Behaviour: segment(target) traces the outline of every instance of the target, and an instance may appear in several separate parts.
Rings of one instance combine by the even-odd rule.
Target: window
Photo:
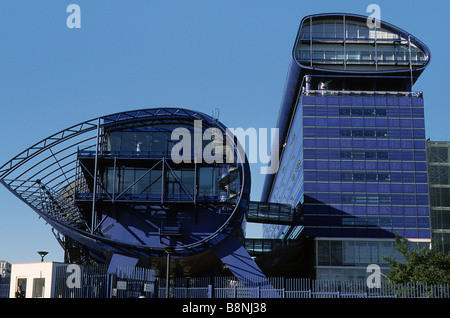
[[[388,159],[389,157],[389,152],[385,151],[341,151],[340,154],[340,158],[353,159]]]
[[[33,281],[33,298],[37,298],[44,297],[45,285],[45,278],[34,278]]]
[[[318,61],[323,61],[324,59],[324,51],[313,51],[313,60]]]
[[[382,54],[382,61],[394,61],[394,56],[393,52],[385,51],[383,51]]]
[[[27,279],[28,278],[18,278],[17,280],[17,284],[15,297],[18,298],[25,298],[26,296]],[[19,291],[19,295],[18,293]]]
[[[313,38],[322,38],[324,35],[324,24],[320,22],[318,23],[313,23],[312,28],[312,34]]]
[[[359,33],[359,34],[358,38],[363,39],[368,39],[369,37],[369,29],[367,27],[360,25],[358,25]]]
[[[348,51],[347,55],[347,59],[352,61],[356,61],[360,59],[360,55],[359,51]]]
[[[343,115],[360,116],[386,116],[387,114],[387,110],[385,109],[365,108],[340,108],[339,111],[339,115]]]
[[[380,151],[375,154],[377,154],[377,158],[380,159],[388,159],[389,157],[389,152],[385,151]]]
[[[300,60],[309,60],[310,58],[310,53],[309,55],[310,51],[308,50],[299,50],[301,51],[297,51],[297,58]]]
[[[335,23],[324,23],[324,34],[325,38],[330,38],[334,39],[336,36]]]
[[[366,61],[372,60],[371,59],[371,52],[369,51],[361,51],[360,56],[361,56],[361,60]]]
[[[198,186],[199,192],[198,191],[199,196],[215,196],[224,195],[227,193],[219,187],[219,182],[220,176],[224,173],[223,169],[219,168],[209,167],[200,167],[199,178]],[[233,183],[229,184],[229,189],[234,188],[238,185],[238,181],[235,179],[236,184]]]
[[[357,195],[347,194],[343,194],[341,197],[341,202],[344,203],[368,204],[389,203],[391,203],[391,196],[388,194],[369,194],[367,195],[363,194]]]
[[[341,180],[346,181],[389,181],[390,179],[390,174],[388,173],[341,173]]]
[[[336,60],[336,51],[325,51],[325,59],[328,60]]]
[[[385,137],[389,136],[387,131],[375,130],[340,130],[340,136],[345,137],[353,136],[354,137]]]
[[[358,36],[358,28],[356,24],[352,24],[350,23],[346,25],[347,33],[347,38],[352,39],[356,39]]]

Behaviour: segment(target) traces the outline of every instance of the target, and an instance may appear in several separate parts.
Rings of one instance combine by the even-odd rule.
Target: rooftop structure
[[[287,241],[311,238],[314,261],[314,271],[317,278],[364,278],[367,264],[375,263],[385,266],[382,256],[392,255],[396,251],[393,238],[396,234],[407,238],[416,246],[430,243],[430,233],[423,100],[421,92],[412,92],[412,86],[430,61],[430,53],[427,47],[412,35],[382,20],[378,28],[368,26],[367,17],[350,14],[316,14],[302,19],[294,46],[277,122],[280,133],[280,166],[277,174],[266,176],[261,201],[302,206],[303,226],[265,225],[265,237]]]

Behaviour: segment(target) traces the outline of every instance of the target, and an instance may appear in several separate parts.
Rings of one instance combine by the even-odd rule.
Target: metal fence
[[[364,280],[358,281],[346,281],[316,280],[304,278],[269,277],[268,279],[274,288],[268,289],[265,280],[251,279],[245,284],[234,277],[178,277],[169,279],[169,291],[166,290],[166,278],[157,276],[153,270],[141,268],[118,268],[115,273],[107,273],[107,266],[78,266],[79,270],[76,274],[76,283],[72,280],[74,273],[67,269],[69,265],[63,265],[56,269],[53,284],[54,291],[52,295],[56,298],[135,298],[139,297],[154,298],[223,298],[450,298],[450,284],[431,284],[421,283],[399,284],[382,280],[380,288],[369,288]]]

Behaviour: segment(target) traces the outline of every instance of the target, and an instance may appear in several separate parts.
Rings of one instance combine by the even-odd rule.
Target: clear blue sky
[[[448,74],[450,70],[449,19],[450,6],[448,1],[373,1],[227,0],[94,0],[1,0],[0,5],[0,132],[0,164],[4,163],[21,151],[51,134],[74,124],[102,115],[133,109],[159,107],[185,107],[210,114],[214,108],[220,108],[220,120],[229,127],[242,127],[269,128],[275,125],[291,52],[300,21],[305,15],[326,12],[343,12],[366,14],[366,6],[376,2],[381,8],[381,18],[413,34],[430,47],[432,54],[431,63],[415,86],[415,90],[424,91],[427,136],[434,140],[450,140],[449,119],[450,115]],[[51,228],[30,209],[4,188],[0,186],[0,259],[7,259],[11,262],[28,262],[41,260],[36,250],[49,250],[46,260],[62,261],[63,253],[53,236]],[[81,29],[69,29],[66,25],[66,8],[73,2],[81,7]],[[259,166],[255,164],[252,168],[252,199],[259,200],[264,177],[259,174]],[[259,236],[259,227],[250,227],[249,236]]]

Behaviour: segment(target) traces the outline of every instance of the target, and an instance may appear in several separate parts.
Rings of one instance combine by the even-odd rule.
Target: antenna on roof
[[[220,113],[220,109],[218,108],[214,108],[212,111],[212,116],[215,121],[218,121]]]

